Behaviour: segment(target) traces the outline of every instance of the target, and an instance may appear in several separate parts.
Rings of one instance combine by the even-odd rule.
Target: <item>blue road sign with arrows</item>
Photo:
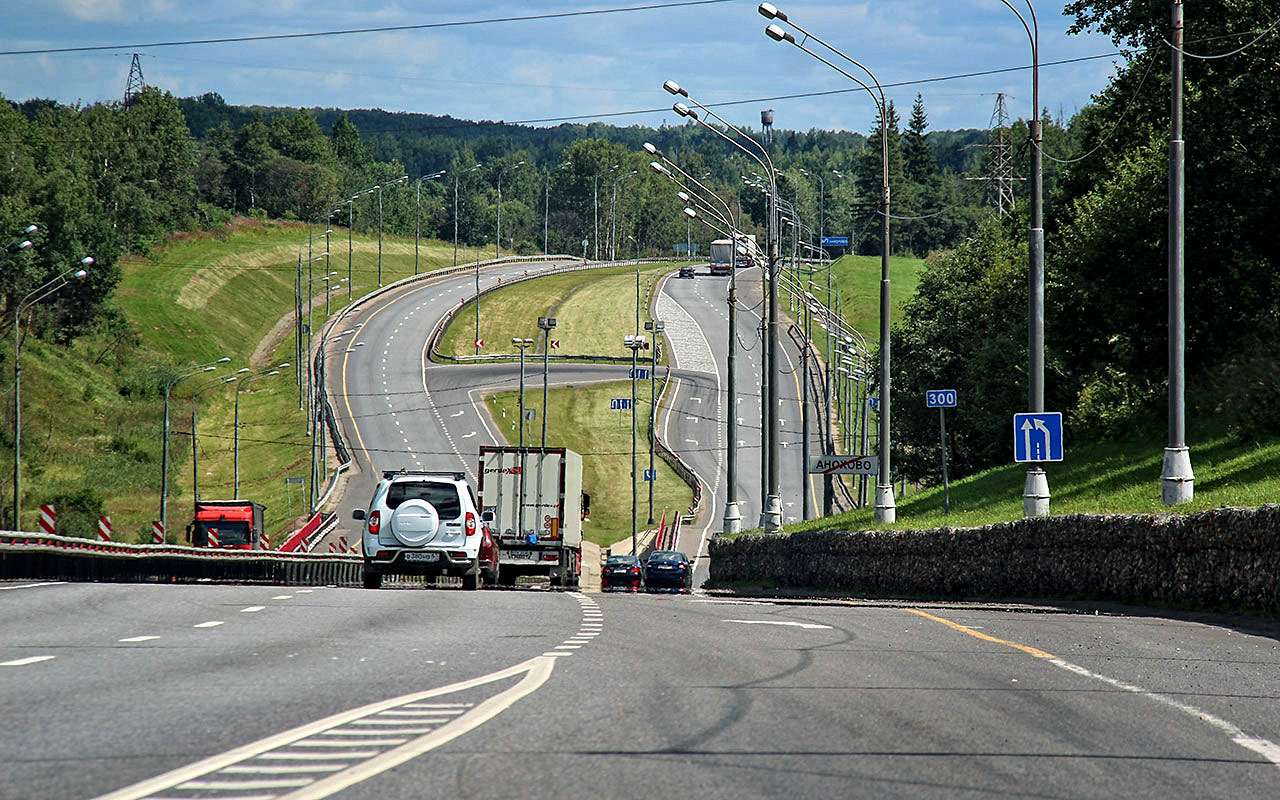
[[[629,370],[629,377],[631,377],[640,380],[648,379],[650,371],[648,368],[637,368]]]
[[[644,469],[644,482],[652,481],[656,480],[656,469]]]
[[[869,396],[868,399],[868,404],[872,410],[878,413],[879,409],[879,398],[875,396]]]
[[[627,410],[631,408],[631,402],[630,398],[612,398],[610,401],[610,410]]]
[[[1014,431],[1014,454],[1016,463],[1047,462],[1063,461],[1063,435],[1062,414],[1057,412],[1015,414],[1013,423]]]

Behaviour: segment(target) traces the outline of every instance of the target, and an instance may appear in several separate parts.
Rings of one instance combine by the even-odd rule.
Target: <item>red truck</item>
[[[265,506],[246,500],[214,501],[201,500],[196,503],[195,519],[187,526],[188,539],[193,547],[252,550],[263,549],[263,523]]]

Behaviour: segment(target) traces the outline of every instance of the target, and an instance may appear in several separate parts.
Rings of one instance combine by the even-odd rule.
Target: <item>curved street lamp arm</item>
[[[752,158],[769,174],[771,182],[776,184],[776,170],[768,153],[758,142],[736,126],[726,120],[716,112],[686,95],[690,103],[702,111],[705,115],[713,117],[728,129],[734,131],[738,136],[754,145],[761,155],[757,155],[742,144],[699,117],[694,117],[695,121],[715,132]]]
[[[737,227],[737,223],[736,216],[727,202],[703,183],[688,173],[660,152],[657,152],[656,155],[669,166],[677,171],[688,181],[700,188],[708,195],[716,199],[724,209],[728,218],[735,219],[734,226]]]

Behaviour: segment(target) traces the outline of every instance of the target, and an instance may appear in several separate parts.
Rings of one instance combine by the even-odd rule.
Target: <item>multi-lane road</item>
[[[789,605],[688,596],[606,596],[526,591],[382,590],[181,585],[5,584],[0,595],[0,797],[69,800],[76,798],[268,798],[775,797],[1271,798],[1280,784],[1280,633],[1135,613],[1123,616],[973,606]]]
[[[8,583],[0,592],[0,799],[300,800],[304,798],[797,797],[1271,798],[1280,782],[1280,625],[1233,618],[1193,618],[1138,609],[758,601],[706,596],[597,595],[532,589],[482,592],[398,588],[381,590],[247,586]],[[427,336],[446,310],[470,295],[471,276],[442,276],[371,302],[348,320],[329,351],[330,388],[359,467],[343,489],[343,509],[366,502],[378,469],[403,466],[474,470],[477,445],[495,439],[479,393],[511,384],[511,365],[436,366],[422,354]],[[667,440],[692,464],[709,492],[703,516],[679,544],[698,553],[724,508],[724,279],[666,280],[656,305],[669,330],[678,381],[659,421]],[[738,493],[748,525],[759,512],[759,351],[750,310],[743,312]],[[793,380],[782,382],[784,505],[791,520],[799,514],[798,398]],[[553,380],[561,383],[625,377],[617,366],[554,365]],[[485,282],[525,272],[522,265],[488,271]],[[759,301],[742,280],[747,308]],[[797,360],[788,344],[783,369]]]
[[[336,534],[356,540],[349,509],[366,505],[380,471],[399,467],[465,471],[474,481],[479,445],[499,443],[499,434],[481,400],[484,392],[515,387],[518,370],[512,363],[449,365],[432,363],[426,351],[428,339],[449,310],[474,296],[475,278],[468,273],[434,278],[375,299],[347,317],[332,337],[328,354],[330,390],[340,422],[355,455],[352,476],[344,482],[338,505],[343,523]],[[692,466],[704,486],[705,501],[695,525],[688,526],[678,546],[699,560],[701,576],[706,572],[705,543],[712,531],[720,529],[726,487],[727,339],[727,279],[703,275],[693,280],[670,278],[662,282],[654,312],[665,321],[674,356],[673,387],[662,406],[658,423],[665,442]],[[761,499],[760,416],[759,269],[741,271],[737,413],[739,420],[737,490],[745,529],[758,525]],[[785,376],[779,385],[781,492],[785,519],[795,521],[801,514],[801,417],[799,407],[799,354],[784,335],[781,350]],[[555,385],[627,379],[626,366],[552,363],[549,380]],[[481,287],[565,266],[553,263],[505,265],[483,271]],[[815,408],[811,434],[816,453],[821,428]],[[815,510],[820,499],[810,481],[810,498]],[[533,328],[539,310],[531,308],[527,328]],[[490,343],[487,349],[500,351],[503,343]]]

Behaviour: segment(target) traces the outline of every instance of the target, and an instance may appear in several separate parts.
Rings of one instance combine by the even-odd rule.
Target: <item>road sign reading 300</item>
[[[958,404],[958,392],[954,389],[931,389],[926,391],[926,408],[955,408]]]

